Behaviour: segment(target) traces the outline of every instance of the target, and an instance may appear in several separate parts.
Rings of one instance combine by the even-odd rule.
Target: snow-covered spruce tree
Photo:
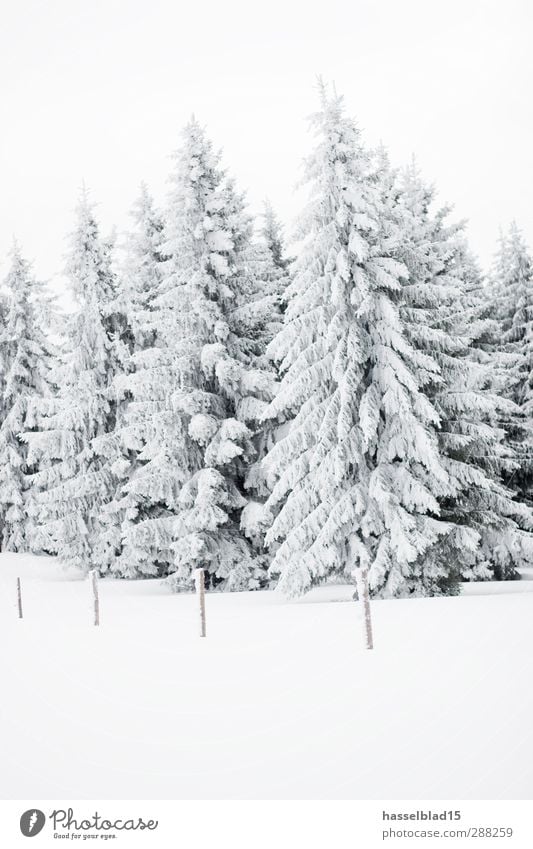
[[[393,205],[388,210],[399,222],[403,233],[397,255],[407,266],[410,277],[403,283],[401,314],[407,336],[413,347],[429,356],[438,366],[438,371],[427,370],[422,389],[438,412],[440,423],[437,432],[442,460],[453,488],[453,494],[440,499],[441,517],[450,522],[450,528],[423,557],[451,567],[452,577],[466,579],[515,577],[517,565],[527,557],[528,539],[520,530],[524,511],[513,500],[502,479],[516,464],[503,442],[504,432],[500,424],[502,418],[509,414],[510,404],[493,391],[494,361],[491,351],[491,341],[495,329],[477,268],[469,252],[464,233],[464,223],[448,223],[449,207],[433,210],[435,191],[424,184],[413,166],[404,173]]]
[[[257,238],[251,242],[247,250],[246,263],[248,270],[247,284],[239,295],[238,302],[233,312],[242,329],[253,343],[252,354],[256,356],[262,368],[270,368],[269,361],[265,355],[266,347],[281,328],[285,294],[288,283],[288,269],[292,260],[285,256],[284,240],[282,226],[270,203],[265,200],[261,217],[261,224]]]
[[[523,236],[517,225],[513,222],[507,235],[501,237],[489,291],[492,310],[496,317],[498,328],[494,346],[497,360],[500,389],[505,396],[516,404],[516,410],[507,417],[505,424],[508,444],[517,456],[517,466],[507,477],[508,484],[515,492],[520,501],[533,507],[533,261]]]
[[[266,415],[286,424],[287,433],[271,450],[264,461],[274,486],[267,505],[274,517],[266,541],[279,544],[271,568],[285,594],[297,595],[329,577],[350,578],[358,568],[370,567],[369,577],[373,594],[397,596],[415,592],[427,593],[450,592],[449,567],[423,558],[441,536],[449,532],[449,524],[440,518],[438,500],[452,491],[439,454],[435,430],[439,416],[422,390],[429,372],[438,372],[436,361],[412,347],[403,331],[398,306],[407,269],[393,257],[401,234],[383,226],[383,193],[379,177],[354,124],[345,117],[342,99],[322,91],[322,109],[312,120],[320,142],[307,164],[306,177],[312,188],[311,199],[302,217],[303,246],[289,287],[285,326],[269,348],[272,356],[279,362],[282,378],[279,390]]]
[[[40,507],[37,537],[41,549],[56,552],[65,563],[86,570],[103,568],[104,553],[107,528],[104,507],[113,497],[117,479],[111,468],[117,452],[105,440],[115,429],[117,405],[112,386],[114,377],[127,360],[128,331],[117,295],[117,281],[112,266],[110,244],[101,238],[87,193],[83,191],[77,209],[77,224],[72,236],[66,271],[77,306],[76,312],[68,318],[65,347],[53,373],[59,388],[57,398],[44,406],[41,422],[42,432],[25,434],[30,447],[30,461],[45,466],[32,477],[35,503]]]
[[[170,582],[177,588],[196,564],[208,568],[210,585],[231,589],[256,588],[264,581],[264,559],[254,546],[255,512],[244,487],[248,470],[257,453],[258,423],[273,392],[274,376],[270,367],[266,370],[263,354],[273,317],[279,310],[277,277],[259,263],[252,239],[253,223],[245,208],[244,200],[220,166],[220,158],[195,120],[185,130],[185,144],[179,161],[174,199],[176,214],[167,216],[167,244],[174,261],[175,277],[170,276],[170,290],[162,298],[162,303],[174,303],[184,284],[187,290],[187,313],[185,317],[185,349],[192,352],[190,377],[191,396],[183,383],[173,399],[174,406],[188,417],[188,434],[202,449],[201,467],[184,486],[180,495],[181,514],[174,530],[175,573]],[[268,317],[261,306],[271,299],[273,308]]]
[[[168,259],[162,249],[162,244],[164,225],[162,213],[155,207],[154,200],[145,183],[141,183],[140,192],[131,212],[133,227],[126,237],[125,256],[122,266],[123,285],[128,303],[128,316],[135,340],[134,351],[139,351],[152,346],[156,337],[156,328],[153,317],[154,309],[154,300],[159,291],[163,277],[164,264]]]
[[[246,335],[254,342],[249,354],[255,368],[275,373],[274,363],[266,354],[268,345],[282,328],[285,305],[285,295],[289,282],[289,267],[292,260],[286,256],[282,226],[269,201],[264,201],[258,237],[252,244],[250,254],[251,279],[254,283],[252,291],[241,300],[241,304],[234,313],[242,330],[246,327]],[[254,432],[255,461],[248,468],[245,479],[245,489],[250,497],[241,515],[241,528],[258,553],[265,555],[264,538],[268,524],[264,509],[264,504],[269,493],[262,462],[275,440],[276,422],[263,421],[262,417],[265,407],[264,402],[252,397],[247,400],[248,424]]]
[[[109,237],[100,239],[104,269],[108,272],[111,286],[108,293],[110,299],[102,304],[103,324],[111,343],[110,352],[108,382],[106,393],[111,408],[108,426],[92,438],[91,447],[94,455],[99,458],[100,468],[94,479],[100,482],[100,492],[105,492],[105,496],[99,508],[97,520],[94,524],[94,543],[92,549],[92,561],[102,575],[112,568],[122,549],[121,515],[117,507],[129,466],[129,460],[124,451],[120,436],[125,420],[128,398],[121,381],[132,370],[131,355],[134,343],[134,334],[130,321],[130,305],[129,292],[122,275],[116,272],[114,260],[116,236],[114,230]]]
[[[132,211],[134,226],[127,236],[121,274],[127,303],[127,313],[133,336],[132,350],[127,368],[115,377],[114,386],[119,404],[119,416],[113,437],[115,447],[120,456],[113,466],[119,480],[114,498],[107,508],[111,531],[115,536],[115,556],[107,563],[112,572],[123,577],[136,577],[162,574],[169,552],[139,541],[135,526],[148,519],[163,516],[165,508],[153,495],[158,473],[156,466],[150,459],[155,437],[154,424],[157,420],[164,400],[171,390],[171,376],[158,363],[159,344],[158,323],[161,315],[153,303],[162,283],[167,256],[162,251],[163,220],[144,184]],[[170,471],[167,467],[164,471],[166,483]]]
[[[282,225],[270,201],[266,200],[263,204],[262,223],[260,230],[260,234],[265,245],[271,257],[273,264],[282,271],[286,272],[292,262],[292,258],[286,255],[284,234]]]
[[[38,400],[50,396],[49,372],[50,368],[51,348],[45,336],[43,325],[39,322],[37,309],[33,299],[37,286],[30,264],[23,257],[19,246],[15,243],[11,254],[12,260],[10,270],[5,281],[9,294],[4,324],[0,332],[4,368],[1,406],[3,414],[0,424],[0,511],[1,549],[8,551],[23,551],[31,549],[32,518],[28,515],[28,474],[34,470],[28,460],[28,446],[21,438],[22,433],[35,425],[34,409]]]
[[[171,574],[170,585],[175,589],[192,587],[194,568],[207,569],[208,585],[231,589],[259,587],[264,570],[240,528],[240,515],[247,502],[243,486],[246,469],[254,457],[253,429],[247,425],[258,418],[272,392],[273,375],[255,366],[256,346],[241,308],[247,299],[258,297],[251,255],[251,220],[245,211],[243,199],[220,167],[220,158],[194,119],[186,128],[165,216],[162,251],[169,257],[154,305],[155,344],[136,355],[137,370],[131,384],[134,404],[145,403],[142,462],[134,478],[136,491],[143,499],[143,511],[129,529],[127,544],[137,551],[137,561],[144,574]]]
[[[2,422],[4,414],[3,402],[3,398],[5,386],[5,379],[8,366],[8,348],[9,348],[5,334],[5,328],[6,324],[8,307],[6,295],[0,291],[0,423]]]

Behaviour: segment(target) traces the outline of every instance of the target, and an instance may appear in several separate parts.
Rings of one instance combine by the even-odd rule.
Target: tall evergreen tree
[[[233,314],[242,330],[253,343],[251,353],[261,368],[269,368],[269,362],[265,355],[266,347],[281,328],[285,293],[288,283],[288,269],[292,259],[285,257],[285,248],[282,227],[270,203],[264,203],[258,237],[252,241],[246,251],[246,263],[248,267],[247,284],[238,295]]]
[[[144,404],[145,439],[142,451],[143,464],[137,471],[134,485],[143,498],[143,509],[128,531],[128,543],[143,574],[172,574],[171,586],[176,589],[190,587],[194,568],[206,568],[209,585],[233,589],[259,586],[262,570],[240,528],[240,514],[247,501],[244,490],[245,471],[254,454],[253,431],[247,424],[257,416],[257,406],[270,395],[273,375],[254,366],[257,351],[242,307],[246,299],[257,297],[251,250],[251,221],[244,208],[244,200],[220,166],[220,159],[195,119],[186,128],[166,212],[162,249],[168,257],[154,306],[155,343],[136,355],[138,370],[130,383],[134,404]]]
[[[8,352],[9,346],[5,331],[7,319],[8,304],[6,295],[0,291],[0,424],[3,420],[4,416],[4,397],[6,374],[7,374],[9,358]]]
[[[133,227],[127,235],[122,273],[124,280],[124,287],[128,303],[128,315],[135,342],[133,351],[139,351],[152,346],[157,329],[154,325],[154,300],[159,291],[163,277],[164,265],[168,258],[164,253],[162,247],[164,224],[162,213],[155,207],[154,200],[145,183],[141,183],[139,195],[131,211]]]
[[[122,369],[127,358],[127,328],[117,290],[117,281],[111,262],[110,243],[102,239],[87,194],[84,190],[77,208],[77,224],[72,236],[66,272],[77,307],[67,324],[67,344],[55,371],[58,395],[53,404],[45,406],[42,417],[42,432],[26,434],[30,449],[30,461],[45,466],[33,476],[36,503],[40,506],[38,540],[43,549],[55,552],[68,564],[85,570],[91,568],[101,569],[104,556],[106,526],[104,509],[113,496],[116,478],[112,470],[113,452],[104,438],[113,433],[116,423],[117,402],[112,388],[115,375]]]
[[[273,264],[279,269],[283,271],[287,271],[293,259],[286,255],[283,228],[279,218],[274,209],[270,201],[266,200],[263,204],[262,223],[260,233],[263,241],[271,257]]]
[[[341,98],[322,92],[322,108],[313,121],[320,142],[307,164],[307,178],[312,186],[311,200],[301,219],[304,242],[289,288],[285,327],[271,345],[271,353],[280,364],[282,379],[278,393],[267,414],[287,423],[287,433],[268,454],[265,463],[274,487],[267,505],[274,515],[267,541],[278,546],[271,569],[285,593],[298,594],[328,577],[351,577],[357,568],[370,566],[370,581],[374,594],[393,595],[450,591],[449,568],[423,557],[450,528],[440,517],[439,500],[451,492],[448,476],[440,458],[435,430],[439,415],[422,390],[430,374],[438,373],[438,364],[427,354],[415,350],[403,331],[399,308],[407,268],[395,258],[401,234],[386,215],[379,169],[363,147],[358,129],[345,115]]]
[[[5,282],[9,295],[4,326],[1,331],[1,344],[4,368],[2,402],[3,417],[0,426],[0,505],[1,549],[9,551],[24,551],[31,548],[32,521],[28,511],[28,474],[33,470],[28,460],[28,446],[21,437],[25,430],[35,426],[34,409],[37,401],[50,395],[49,377],[51,350],[42,325],[38,320],[37,307],[33,300],[37,287],[30,265],[23,257],[19,247],[15,242],[12,252],[11,267]]]
[[[517,456],[517,466],[508,476],[508,482],[520,500],[533,508],[533,261],[523,235],[514,222],[507,233],[501,236],[489,290],[491,307],[497,321],[497,333],[493,343],[497,361],[500,391],[517,406],[514,413],[508,416],[505,424],[508,443]]]
[[[125,577],[149,576],[160,573],[164,567],[164,552],[154,548],[150,551],[138,541],[136,528],[139,523],[159,517],[164,509],[153,497],[154,493],[152,486],[155,482],[150,461],[150,452],[153,444],[155,412],[158,408],[157,401],[170,391],[170,386],[166,385],[158,364],[154,365],[153,348],[159,345],[158,324],[159,314],[154,304],[163,279],[165,264],[168,259],[162,249],[163,220],[144,184],[132,211],[134,226],[127,238],[125,259],[122,270],[127,303],[127,313],[133,336],[132,350],[127,369],[115,376],[114,387],[120,400],[120,417],[114,432],[115,448],[121,454],[114,467],[119,479],[115,496],[108,509],[110,526],[115,539],[114,547],[115,555],[107,564],[113,573]]]
[[[243,298],[237,311],[241,328],[246,327],[247,336],[255,341],[250,354],[254,367],[275,374],[276,369],[272,361],[267,355],[267,347],[283,326],[283,315],[285,308],[285,296],[289,281],[289,268],[292,261],[286,254],[282,226],[270,202],[265,200],[260,221],[258,237],[254,242],[251,249],[253,290]],[[248,397],[247,402],[249,415],[247,421],[254,434],[255,460],[248,467],[245,478],[245,486],[249,499],[241,514],[241,528],[256,550],[267,561],[264,537],[269,522],[263,507],[269,492],[263,468],[262,461],[275,441],[276,423],[263,420],[266,403],[255,397]]]
[[[398,254],[409,270],[409,277],[403,286],[401,314],[409,340],[414,347],[438,364],[438,372],[427,372],[423,390],[439,414],[438,440],[440,452],[454,492],[440,501],[441,516],[450,522],[450,529],[425,556],[452,567],[455,578],[515,577],[517,565],[525,558],[528,540],[519,531],[522,511],[504,484],[505,475],[517,465],[505,445],[501,420],[509,414],[510,404],[493,392],[494,361],[490,351],[490,341],[494,332],[478,270],[469,252],[462,223],[449,223],[449,207],[434,210],[434,189],[423,184],[415,166],[403,174],[395,212],[401,219],[402,236]]]

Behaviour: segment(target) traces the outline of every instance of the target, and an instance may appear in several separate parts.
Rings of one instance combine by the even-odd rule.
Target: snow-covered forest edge
[[[67,568],[117,578],[165,578],[171,590],[191,590],[197,568],[205,569],[208,590],[254,590],[278,587],[288,596],[299,596],[324,582],[353,583],[357,572],[367,573],[371,594],[377,598],[458,594],[465,582],[514,580],[533,559],[533,264],[517,224],[502,233],[491,272],[483,274],[468,246],[464,222],[454,222],[450,208],[437,205],[435,188],[425,183],[414,162],[402,170],[391,166],[385,148],[370,149],[336,91],[320,86],[318,110],[310,122],[317,143],[303,170],[309,196],[289,248],[281,223],[268,201],[257,222],[202,126],[194,119],[184,128],[165,202],[159,208],[144,185],[132,213],[132,231],[119,239],[102,236],[87,189],[80,193],[65,270],[76,309],[62,315],[16,243],[0,306],[0,528],[2,552],[57,555]]]

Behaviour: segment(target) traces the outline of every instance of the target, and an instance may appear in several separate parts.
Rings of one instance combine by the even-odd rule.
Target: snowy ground
[[[376,651],[364,651],[356,605],[348,601],[352,588],[330,586],[290,604],[273,592],[207,596],[207,640],[198,638],[196,599],[191,595],[172,595],[159,581],[139,582],[100,581],[102,627],[93,627],[89,584],[77,576],[65,574],[52,559],[0,554],[0,796],[4,798],[131,799],[212,798],[429,798],[532,798],[533,787],[533,581],[471,587],[461,598],[373,602]],[[17,621],[15,576],[22,577],[25,619]]]

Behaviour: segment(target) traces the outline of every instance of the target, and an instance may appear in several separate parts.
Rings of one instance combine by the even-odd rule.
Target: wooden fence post
[[[368,568],[362,568],[356,570],[355,574],[359,599],[362,605],[363,617],[363,630],[366,647],[368,650],[373,649],[373,637],[371,613],[368,578]]]
[[[196,591],[199,601],[200,623],[200,637],[206,637],[206,623],[205,600],[205,575],[203,567],[195,570],[195,579]]]
[[[17,577],[17,590],[18,612],[18,618],[23,619],[22,597],[21,590],[21,582],[20,577]]]
[[[99,627],[100,621],[99,594],[98,591],[98,575],[97,570],[91,570],[90,574],[91,578],[91,582],[93,594],[94,606],[94,625]]]

